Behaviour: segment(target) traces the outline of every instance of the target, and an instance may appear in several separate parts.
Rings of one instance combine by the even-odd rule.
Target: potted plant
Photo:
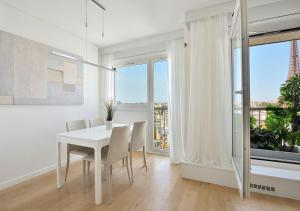
[[[113,101],[114,100],[108,100],[104,102],[104,105],[106,113],[106,129],[108,130],[112,129],[113,122],[113,118],[115,111],[115,107]]]
[[[256,128],[255,123],[250,118],[251,127],[251,156],[258,157],[272,158],[278,160],[287,160],[300,163],[300,155],[299,151],[300,139],[300,74],[296,74],[284,83],[281,86],[280,90],[279,105],[269,104],[266,108],[267,114],[265,122],[265,128]]]

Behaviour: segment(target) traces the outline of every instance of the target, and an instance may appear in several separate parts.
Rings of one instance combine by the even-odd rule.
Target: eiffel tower
[[[300,73],[299,60],[299,54],[298,49],[297,40],[293,40],[291,41],[290,56],[290,61],[288,73],[288,79],[289,79],[296,74],[298,74]]]

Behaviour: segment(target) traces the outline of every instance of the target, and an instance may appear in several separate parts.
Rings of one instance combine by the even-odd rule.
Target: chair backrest
[[[84,120],[76,120],[74,121],[70,121],[66,123],[66,128],[67,132],[72,131],[83,129],[87,128],[86,123],[86,121]]]
[[[110,142],[109,147],[107,161],[110,164],[112,164],[117,161],[123,158],[128,155],[128,145],[130,137],[130,127],[128,126],[125,126],[121,127],[115,127],[112,129],[112,133]]]
[[[131,138],[131,143],[130,150],[135,150],[140,148],[144,146],[145,146],[146,138],[146,121],[141,121],[143,122],[135,122],[133,128]]]
[[[104,120],[101,118],[96,118],[98,119],[89,120],[89,125],[90,127],[94,127],[98,126],[105,125]]]

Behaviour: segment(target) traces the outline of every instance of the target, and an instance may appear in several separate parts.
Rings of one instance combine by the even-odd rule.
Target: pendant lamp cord
[[[104,36],[104,10],[102,10],[102,18],[101,23],[102,21],[101,25],[102,29],[101,30],[101,38],[100,51],[103,46]]]
[[[87,38],[88,22],[88,12],[87,14],[88,10],[87,12],[88,8],[88,3],[87,1],[89,0],[85,0],[85,58],[86,62],[88,60],[87,55],[88,55],[87,48],[87,43],[88,45],[87,40],[89,38]]]

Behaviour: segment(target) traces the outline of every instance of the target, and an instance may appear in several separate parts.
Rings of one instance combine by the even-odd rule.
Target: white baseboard
[[[52,164],[52,165],[45,167],[21,176],[5,181],[1,183],[0,184],[0,190],[2,190],[18,184],[33,178],[38,176],[49,172],[55,169],[56,168],[56,164]]]
[[[204,166],[199,164],[195,164],[186,162],[182,162],[181,165],[181,174],[183,178],[185,178],[200,181],[219,185],[227,187],[236,188],[237,188],[237,186],[235,180],[234,173],[232,169],[218,168]]]
[[[153,151],[147,151],[148,154],[150,154],[162,156],[169,156],[169,154],[159,152]]]
[[[198,164],[191,163],[185,162],[181,162],[181,174],[183,178],[191,179],[196,181],[205,182],[232,188],[237,188],[237,186],[233,169],[226,169],[210,167],[205,166]],[[274,177],[270,176],[262,175],[261,176],[259,172],[255,174],[251,174],[251,183],[267,187],[274,187],[276,191],[271,191],[255,188],[251,188],[251,192],[257,192],[265,194],[277,196],[291,199],[300,200],[300,180],[292,180],[284,178]]]
[[[10,187],[18,184],[24,182],[33,178],[41,175],[47,173],[56,169],[56,164],[53,164],[48,166],[37,170],[26,174],[21,176],[17,177],[11,179],[0,183],[0,191]],[[81,158],[79,157],[75,157],[71,158],[71,161],[77,161]],[[66,161],[62,161],[63,165],[65,165]]]

